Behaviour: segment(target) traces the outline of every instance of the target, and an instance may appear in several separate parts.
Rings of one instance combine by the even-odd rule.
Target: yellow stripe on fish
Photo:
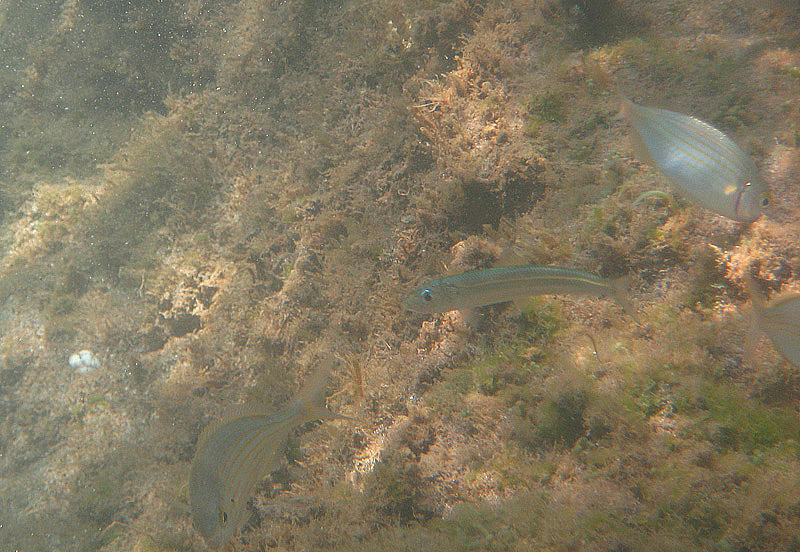
[[[769,192],[751,158],[725,134],[708,124],[693,117],[668,110],[644,107],[623,99],[622,112],[635,129],[635,141],[640,143],[647,161],[660,170],[679,192],[703,207],[728,218],[741,222],[751,222],[760,217],[769,202]]]
[[[468,272],[431,281],[406,295],[403,300],[403,306],[409,310],[422,313],[436,313],[459,309],[465,309],[514,300],[529,296],[549,294],[571,294],[600,296],[609,295],[614,297],[629,314],[633,315],[635,311],[628,300],[625,291],[627,278],[608,280],[583,271],[567,267],[532,265],[516,265]]]
[[[293,428],[307,422],[320,419],[345,418],[327,410],[324,406],[325,391],[332,362],[327,360],[298,399],[279,412],[269,415],[254,406],[238,407],[222,419],[209,425],[200,436],[189,479],[189,499],[194,525],[210,548],[220,548],[243,526],[247,516],[246,504],[256,485],[268,473],[278,467],[279,456]]]

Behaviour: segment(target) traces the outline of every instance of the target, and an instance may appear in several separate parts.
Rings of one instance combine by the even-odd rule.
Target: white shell
[[[72,354],[69,358],[69,363],[72,368],[75,368],[78,373],[86,373],[91,371],[99,366],[99,361],[92,351],[84,349]]]

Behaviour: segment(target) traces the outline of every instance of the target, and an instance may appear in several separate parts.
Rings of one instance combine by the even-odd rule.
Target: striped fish
[[[252,406],[239,407],[219,421],[209,425],[200,436],[189,479],[189,499],[194,525],[210,548],[217,549],[223,546],[244,523],[247,517],[246,503],[259,481],[278,467],[281,454],[292,428],[307,422],[322,419],[345,418],[327,410],[323,405],[331,362],[327,362],[318,372],[297,400],[279,412],[269,415]]]
[[[693,117],[667,110],[644,107],[622,99],[622,112],[635,129],[636,150],[642,150],[645,160],[662,171],[679,192],[703,207],[733,220],[747,223],[758,219],[769,202],[769,190],[761,179],[754,163],[728,136],[708,124]]]
[[[402,302],[405,309],[421,313],[435,313],[481,306],[509,301],[529,296],[551,294],[574,294],[600,296],[609,295],[614,297],[629,314],[635,312],[624,293],[628,278],[608,280],[580,270],[565,267],[532,265],[516,265],[468,272],[431,281],[406,295]]]
[[[755,315],[755,327],[767,335],[781,355],[795,366],[800,368],[800,294],[794,293],[782,293],[768,302],[758,291],[755,283],[749,274],[745,280],[747,291],[751,298]]]

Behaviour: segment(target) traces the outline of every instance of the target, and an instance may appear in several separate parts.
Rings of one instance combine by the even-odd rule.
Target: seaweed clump
[[[137,134],[106,168],[107,183],[102,192],[102,200],[86,225],[85,236],[94,266],[116,278],[120,268],[134,258],[138,267],[153,261],[153,252],[137,248],[145,242],[150,242],[151,249],[157,247],[155,230],[163,226],[178,234],[199,226],[212,198],[218,191],[214,168],[209,161],[211,147],[193,135],[197,130],[190,121],[195,119],[194,107],[189,103],[176,103],[168,116],[152,114],[145,118]]]

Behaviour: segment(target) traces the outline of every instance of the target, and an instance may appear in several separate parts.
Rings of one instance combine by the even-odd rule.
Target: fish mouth
[[[744,223],[749,223],[754,221],[760,217],[761,214],[757,209],[754,213],[743,200],[747,190],[745,189],[740,192],[737,196],[734,211],[737,216],[737,220]]]

